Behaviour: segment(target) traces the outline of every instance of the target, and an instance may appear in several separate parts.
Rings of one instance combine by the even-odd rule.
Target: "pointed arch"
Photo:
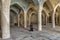
[[[17,4],[19,3],[15,3],[10,6],[12,7],[16,7],[18,10],[17,9],[18,13],[22,10],[24,13],[24,10],[21,5]]]
[[[47,17],[49,17],[49,11],[47,11],[44,7],[42,11],[44,11]]]
[[[57,7],[60,7],[60,3],[58,3],[55,7],[53,13],[52,18],[53,16],[52,20],[53,28],[55,28],[55,14]]]
[[[24,8],[21,6],[23,5],[21,5],[17,2],[13,3],[12,2],[11,6],[15,6],[18,7],[18,8],[23,10],[24,12]]]
[[[27,11],[27,19],[28,17],[27,22],[27,26],[31,27],[30,26],[30,23],[32,22],[34,23],[32,24],[37,24],[38,20],[37,21],[38,17],[38,12],[35,6],[31,5],[30,5]],[[35,21],[33,21],[33,20],[34,20]]]
[[[21,25],[24,26],[24,9],[18,3],[15,3],[10,6],[12,11],[15,13],[18,13],[16,14],[17,16],[16,17],[18,18],[18,15],[19,15],[19,25],[21,26]],[[17,19],[17,23],[18,23],[18,19]],[[14,9],[14,7],[17,9]],[[23,20],[23,21],[22,20]],[[21,21],[22,21],[22,22]],[[22,22],[23,22],[23,23]]]

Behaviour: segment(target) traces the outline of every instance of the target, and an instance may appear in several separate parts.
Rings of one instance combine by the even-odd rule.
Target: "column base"
[[[38,31],[42,31],[42,26],[39,26]]]
[[[9,39],[10,38],[9,34],[8,36],[2,36],[2,39]]]

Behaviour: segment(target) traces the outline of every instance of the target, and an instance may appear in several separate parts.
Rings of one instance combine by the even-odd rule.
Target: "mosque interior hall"
[[[0,40],[60,40],[60,13],[59,15],[60,11],[60,0],[0,0]]]

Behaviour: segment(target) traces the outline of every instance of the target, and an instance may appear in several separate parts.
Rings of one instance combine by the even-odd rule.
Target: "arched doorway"
[[[60,3],[58,3],[55,7],[53,12],[52,19],[53,28],[56,28],[54,27],[58,24],[57,19],[59,21],[60,17],[59,19],[59,17],[60,13],[59,15],[60,5]],[[59,23],[60,23],[60,22],[59,22]]]
[[[55,24],[56,26],[60,26],[60,8],[59,5],[56,9],[55,14]]]
[[[10,26],[17,26],[17,18],[16,20],[17,16],[17,13],[15,11],[11,10],[10,11]]]
[[[42,13],[44,16],[45,17],[41,20],[45,20],[44,21],[43,23],[45,24],[44,28],[44,30],[46,26],[47,30],[49,28],[51,28],[52,24],[52,13],[53,7],[50,1],[48,0],[46,0],[43,5],[42,12]],[[44,15],[44,13],[45,13],[45,14]]]
[[[59,23],[59,14],[58,16],[59,12],[58,14],[58,9],[57,7],[55,14],[55,25],[57,26]]]
[[[10,13],[11,17],[10,15],[11,19],[10,17],[12,23],[10,24],[14,24],[12,25],[20,27],[24,26],[24,12],[22,8],[17,4],[16,3],[12,5],[11,6],[11,15]]]
[[[43,28],[41,29],[44,29],[48,27],[49,25],[48,26],[49,22],[48,23],[49,19],[49,13],[45,10],[47,9],[43,8],[42,13],[41,17],[42,15],[42,24]]]
[[[46,25],[46,15],[44,11],[42,11],[42,25]]]
[[[41,11],[45,11],[46,18],[45,18],[48,26],[49,24],[50,26],[50,23],[52,20],[51,14],[53,13],[49,13],[52,11],[49,11],[53,9],[51,9],[52,7],[51,4],[49,2],[50,5],[48,5],[49,0],[48,2],[48,0],[43,4],[43,10]],[[51,7],[50,7],[50,6],[51,6]]]
[[[21,27],[25,28],[24,27],[24,14],[23,10],[21,10],[20,17],[18,18],[20,18],[19,22]]]
[[[28,8],[30,9],[27,11],[27,19],[28,17],[27,21],[27,25],[30,29],[30,25],[32,22],[33,28],[34,30],[38,30],[38,15],[36,9],[32,8]]]

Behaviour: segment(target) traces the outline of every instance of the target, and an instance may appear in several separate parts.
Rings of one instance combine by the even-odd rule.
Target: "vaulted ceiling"
[[[36,7],[38,5],[38,1],[36,0],[11,0],[11,5],[13,5],[15,3],[19,4],[25,11],[29,6],[31,4],[32,4]]]

